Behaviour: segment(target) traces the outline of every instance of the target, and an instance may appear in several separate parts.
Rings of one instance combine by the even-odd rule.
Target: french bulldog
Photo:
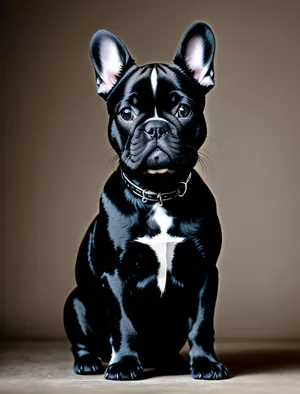
[[[74,371],[79,374],[103,374],[109,380],[133,380],[143,378],[143,367],[150,367],[172,374],[189,370],[194,379],[224,379],[228,377],[227,368],[217,360],[214,350],[214,314],[218,285],[218,272],[216,264],[221,248],[221,231],[215,200],[211,192],[194,168],[199,157],[197,152],[206,139],[207,132],[204,111],[206,95],[214,85],[214,67],[215,40],[211,28],[204,23],[194,23],[184,35],[172,63],[168,65],[159,63],[137,66],[124,45],[115,35],[105,29],[97,31],[90,42],[90,55],[95,71],[97,92],[106,102],[109,118],[109,140],[119,159],[118,169],[107,180],[101,195],[99,213],[91,223],[80,246],[76,263],[76,287],[67,298],[64,309],[64,324],[75,360]],[[189,344],[189,367],[179,353],[187,339]],[[101,362],[109,362],[105,370]]]

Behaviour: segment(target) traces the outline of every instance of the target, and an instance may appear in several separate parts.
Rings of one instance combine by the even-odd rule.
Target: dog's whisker
[[[201,147],[199,150],[199,151],[205,155],[208,155],[206,156],[213,158],[216,162],[216,158],[214,154],[213,154],[209,151]]]
[[[220,148],[220,146],[215,138],[211,136],[206,136],[207,141],[208,140],[212,140],[217,146],[219,150]]]
[[[198,155],[201,159],[207,166],[208,167],[212,165],[212,162],[209,157],[204,154],[202,153],[204,152],[199,152],[199,155]]]
[[[209,171],[208,170],[208,166],[206,162],[203,157],[202,158],[199,154],[198,156],[198,161],[200,165],[202,170],[205,172]]]

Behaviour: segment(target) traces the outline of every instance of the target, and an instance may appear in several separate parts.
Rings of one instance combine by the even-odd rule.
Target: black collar
[[[147,203],[149,201],[154,202],[158,202],[158,206],[162,206],[165,201],[171,200],[178,197],[183,197],[187,190],[187,185],[191,178],[192,173],[190,173],[185,181],[179,181],[177,185],[181,185],[177,189],[170,192],[156,192],[141,188],[130,180],[126,174],[122,170],[121,172],[122,177],[127,187],[136,195],[141,198],[143,203]]]

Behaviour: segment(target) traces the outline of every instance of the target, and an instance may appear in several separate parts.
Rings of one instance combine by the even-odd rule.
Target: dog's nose
[[[166,133],[170,130],[169,124],[165,121],[155,120],[150,120],[152,121],[148,121],[145,126],[145,132],[154,139],[158,139],[161,138],[162,135]]]

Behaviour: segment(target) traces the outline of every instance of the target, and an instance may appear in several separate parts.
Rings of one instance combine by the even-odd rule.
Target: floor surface
[[[223,343],[217,344],[216,348],[219,359],[229,367],[231,378],[225,381],[195,381],[190,375],[174,376],[156,376],[154,371],[147,371],[145,380],[128,382],[115,382],[104,380],[103,375],[97,376],[79,376],[74,374],[72,370],[72,356],[70,352],[68,342],[13,342],[1,343],[0,364],[0,393],[11,394],[28,393],[33,394],[56,393],[63,394],[118,393],[129,394],[195,393],[241,394],[245,393],[300,394],[300,344],[286,343]]]

